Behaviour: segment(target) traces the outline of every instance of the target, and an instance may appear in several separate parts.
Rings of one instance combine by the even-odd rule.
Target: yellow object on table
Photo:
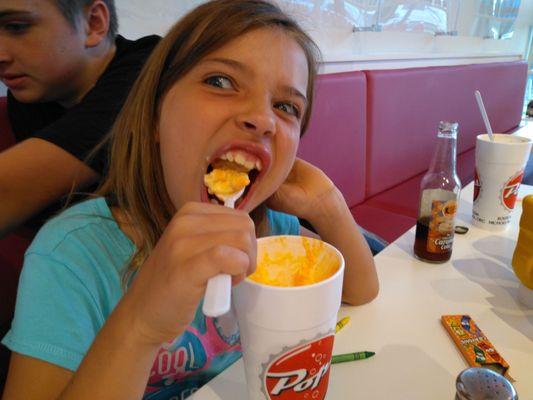
[[[337,322],[335,330],[335,333],[337,333],[345,326],[349,323],[350,319],[350,318],[348,315]]]
[[[522,202],[522,213],[520,221],[520,227],[518,239],[512,261],[513,268],[517,276],[524,286],[533,291],[533,195],[527,195]]]

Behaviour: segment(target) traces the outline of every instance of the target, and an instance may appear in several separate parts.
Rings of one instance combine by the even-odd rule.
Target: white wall
[[[479,0],[461,0],[461,12],[457,27],[459,37],[437,36],[427,33],[375,32],[353,32],[350,20],[343,14],[344,10],[343,3],[350,3],[350,0],[277,0],[279,4],[294,15],[310,33],[322,49],[324,60],[324,72],[360,69],[401,68],[415,66],[449,65],[514,60],[522,58],[525,52],[529,31],[529,26],[533,25],[533,0],[522,0],[513,38],[508,40],[495,40],[469,36],[479,8]],[[121,31],[128,37],[133,38],[152,33],[162,34],[182,15],[204,0],[152,0],[148,2],[144,0],[116,0],[121,20]]]
[[[321,48],[324,59],[323,72],[333,72],[362,69],[402,68],[417,66],[451,65],[514,60],[521,59],[525,53],[530,28],[533,24],[533,0],[522,0],[513,38],[506,40],[483,39],[469,35],[479,8],[479,0],[461,0],[461,12],[457,27],[459,37],[437,36],[427,33],[373,32],[352,32],[352,25],[342,14],[342,0],[277,0],[281,5],[292,13],[310,33]],[[120,23],[120,32],[125,36],[132,39],[154,33],[163,35],[178,18],[205,0],[116,0]],[[324,12],[324,5],[333,3],[338,13]],[[0,95],[5,94],[5,88],[0,83]],[[307,9],[297,5],[307,3]]]

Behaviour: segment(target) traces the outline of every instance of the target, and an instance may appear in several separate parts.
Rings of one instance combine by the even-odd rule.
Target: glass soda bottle
[[[440,121],[438,126],[437,145],[428,171],[424,176],[421,183],[420,203],[417,222],[414,249],[415,256],[421,260],[434,263],[440,263],[449,260],[451,256],[454,234],[454,220],[457,210],[461,184],[456,172],[456,146],[458,123]]]

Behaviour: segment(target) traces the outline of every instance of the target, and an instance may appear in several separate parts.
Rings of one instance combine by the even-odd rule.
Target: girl
[[[154,52],[137,81],[114,128],[110,173],[100,192],[102,196],[74,206],[47,224],[40,232],[26,255],[13,327],[3,341],[13,352],[4,399],[183,399],[239,357],[238,332],[230,317],[211,319],[201,314],[201,301],[209,278],[221,273],[231,274],[235,285],[255,269],[257,235],[301,233],[295,216],[309,220],[323,239],[337,247],[346,257],[343,299],[352,304],[366,303],[377,295],[378,283],[371,254],[339,191],[320,170],[295,157],[301,133],[305,131],[311,110],[316,64],[316,47],[306,34],[277,7],[262,0],[216,0],[199,6],[173,27]],[[251,167],[251,185],[236,203],[236,210],[223,207],[207,193],[202,178],[220,159]]]

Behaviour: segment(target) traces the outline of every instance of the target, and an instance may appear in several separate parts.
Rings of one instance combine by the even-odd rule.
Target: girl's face
[[[175,83],[163,100],[161,110],[157,139],[160,145],[161,159],[166,188],[174,206],[179,209],[188,201],[210,201],[203,179],[214,161],[223,158],[235,159],[241,164],[255,165],[255,170],[250,173],[251,183],[243,196],[236,202],[236,208],[251,211],[273,194],[286,178],[294,162],[299,141],[301,121],[305,111],[308,74],[307,60],[303,51],[296,41],[281,29],[261,28],[247,33],[206,56],[185,75]]]

